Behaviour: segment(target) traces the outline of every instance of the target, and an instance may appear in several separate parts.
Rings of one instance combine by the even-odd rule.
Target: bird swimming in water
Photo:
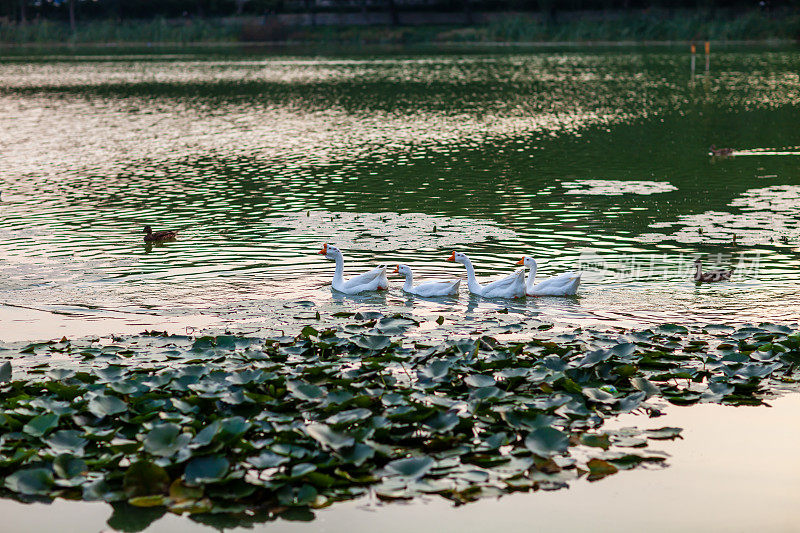
[[[709,149],[712,156],[724,157],[733,154],[734,150],[733,148],[717,148],[713,143]]]
[[[145,242],[165,242],[172,241],[176,240],[178,232],[170,230],[153,232],[151,227],[147,224],[144,228],[143,233],[145,234],[144,239]]]
[[[693,278],[696,283],[708,283],[729,280],[733,273],[733,269],[729,270],[725,270],[721,269],[704,272],[702,270],[702,262],[699,258],[695,260],[696,271]]]

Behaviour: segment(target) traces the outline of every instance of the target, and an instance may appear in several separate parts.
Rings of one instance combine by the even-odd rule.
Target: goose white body
[[[517,298],[525,296],[525,286],[524,269],[518,269],[513,273],[501,279],[485,284],[478,283],[475,274],[474,268],[469,258],[463,253],[454,252],[448,260],[464,264],[467,271],[468,279],[468,287],[471,293],[484,297],[493,298]]]
[[[576,294],[580,284],[581,278],[581,272],[569,272],[548,278],[536,284],[535,279],[537,268],[537,263],[532,257],[526,256],[516,264],[522,264],[530,269],[525,286],[525,291],[528,296],[572,296]]]
[[[341,251],[334,247],[325,244],[319,253],[335,261],[335,269],[332,284],[333,289],[346,294],[356,294],[368,291],[384,290],[388,289],[388,279],[386,275],[386,266],[382,265],[364,273],[345,280],[343,275],[344,261]]]
[[[405,276],[405,281],[402,290],[407,293],[423,297],[431,297],[457,295],[459,291],[461,280],[451,280],[439,282],[430,282],[422,283],[416,286],[413,285],[413,273],[410,267],[400,264],[395,271]]]

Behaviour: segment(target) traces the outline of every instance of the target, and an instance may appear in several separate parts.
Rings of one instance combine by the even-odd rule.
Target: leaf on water
[[[614,368],[614,373],[623,378],[629,377],[633,376],[639,368],[634,365],[628,364],[624,364],[626,365],[621,365]]]
[[[380,351],[390,346],[391,342],[391,337],[386,335],[360,335],[352,338],[352,342],[359,347],[367,350]]]
[[[49,469],[43,468],[26,468],[28,469],[18,470],[5,478],[5,487],[9,490],[13,492],[25,495],[48,495],[53,486],[54,479]]]
[[[459,423],[459,418],[455,413],[447,412],[438,412],[423,423],[428,428],[436,432],[446,432],[451,430]]]
[[[125,412],[128,408],[127,404],[118,398],[113,396],[103,395],[97,395],[92,397],[88,404],[88,410],[93,414],[99,418],[109,415]]]
[[[246,461],[255,468],[262,469],[274,468],[290,462],[290,458],[268,451],[264,451],[258,456],[247,458]]]
[[[615,353],[610,350],[598,349],[586,353],[577,363],[578,368],[593,366],[601,362],[611,358]]]
[[[478,349],[477,342],[471,339],[460,339],[456,341],[451,341],[451,343],[456,349],[459,353],[463,355],[468,354],[474,354]]]
[[[85,474],[88,469],[87,464],[85,461],[70,454],[60,454],[53,462],[53,468],[56,475],[64,479],[71,479]]]
[[[722,382],[708,382],[708,389],[702,393],[701,398],[705,401],[712,401],[719,402],[725,396],[732,394],[734,391],[734,386],[730,384]]]
[[[651,430],[647,430],[643,433],[650,439],[659,440],[672,440],[676,438],[680,438],[680,435],[682,431],[682,428],[672,427],[664,427],[657,429]]]
[[[293,466],[289,475],[291,479],[292,478],[299,478],[304,476],[316,470],[317,466],[311,463],[300,463]]]
[[[343,448],[352,446],[355,442],[352,436],[342,434],[333,430],[328,426],[324,424],[309,424],[306,428],[306,433],[325,447],[338,451]]]
[[[371,416],[372,416],[372,412],[368,409],[364,408],[358,408],[340,412],[327,418],[326,422],[331,425],[350,424],[354,422],[365,420]]]
[[[688,333],[688,329],[686,327],[674,324],[663,324],[656,327],[655,330],[658,333],[670,335],[675,334],[684,334]]]
[[[0,366],[0,383],[7,382],[11,380],[12,372],[12,364],[8,361],[4,361]]]
[[[236,416],[234,417],[226,418],[219,421],[219,429],[216,435],[217,440],[226,444],[230,444],[237,440],[249,430],[253,425],[240,416]]]
[[[637,347],[635,343],[627,342],[618,344],[610,348],[610,351],[615,355],[621,358],[626,358],[631,355],[636,351]]]
[[[581,444],[592,447],[597,447],[607,451],[610,446],[610,440],[609,435],[605,434],[590,434],[586,433],[581,436],[580,440]]]
[[[315,385],[302,381],[287,381],[287,389],[296,397],[302,400],[309,401],[313,401],[320,400],[325,394],[325,390]]]
[[[511,426],[515,428],[535,429],[541,427],[553,425],[557,419],[556,417],[539,413],[535,411],[526,412],[522,411],[505,411],[500,414],[506,422]]]
[[[434,460],[430,457],[426,456],[420,457],[413,457],[391,461],[385,467],[388,473],[407,478],[416,479],[423,477],[434,465]]]
[[[170,483],[170,479],[165,469],[149,461],[143,460],[134,463],[126,469],[123,479],[123,491],[128,498],[165,494],[167,491]]]
[[[201,457],[193,459],[187,463],[184,473],[184,480],[190,485],[195,485],[220,481],[227,473],[230,466],[228,459],[219,455]]]
[[[83,456],[84,448],[88,441],[81,436],[81,432],[74,430],[60,430],[51,434],[49,438],[43,440],[56,454],[67,453],[79,456]]]
[[[542,427],[534,430],[529,433],[525,440],[525,446],[532,452],[540,457],[547,458],[558,453],[561,453],[567,450],[569,446],[569,436],[564,432],[552,427]]]
[[[166,457],[172,456],[179,450],[188,445],[192,438],[190,434],[181,432],[181,427],[173,423],[164,423],[153,427],[146,435],[143,442],[145,451],[157,456]]]
[[[439,380],[443,378],[448,374],[452,364],[450,361],[442,360],[436,360],[420,370],[420,374],[425,377],[434,380]]]
[[[122,491],[112,491],[108,484],[103,477],[84,483],[82,487],[82,498],[86,501],[104,501],[109,502],[120,501],[126,498]]]
[[[604,460],[596,458],[588,460],[587,465],[589,469],[588,481],[596,481],[610,475],[614,474],[618,472],[618,468],[612,464]]]
[[[23,432],[35,437],[40,437],[46,434],[58,425],[59,418],[58,414],[50,413],[39,415],[30,420],[23,428]]]
[[[595,402],[601,403],[609,405],[617,403],[618,399],[611,394],[603,390],[596,388],[585,388],[581,391],[587,398]]]
[[[395,316],[391,317],[384,317],[378,320],[375,327],[384,334],[389,335],[400,335],[409,328],[417,324],[417,322],[409,318],[401,316]]]
[[[313,336],[318,336],[319,334],[318,330],[313,327],[309,325],[308,325],[304,327],[303,327],[300,333],[300,335],[307,338]]]
[[[620,399],[617,408],[620,412],[628,412],[638,408],[640,406],[641,402],[645,400],[646,396],[646,392],[636,392],[629,395],[625,397]]]
[[[153,507],[166,506],[169,502],[168,498],[162,495],[152,495],[150,496],[143,496],[131,498],[128,501],[129,504],[136,507]]]
[[[635,377],[630,379],[631,385],[635,388],[643,392],[649,397],[659,395],[661,391],[660,388],[655,385],[647,379],[643,377]]]
[[[495,385],[496,382],[495,379],[490,376],[485,375],[481,374],[471,374],[465,377],[464,381],[468,386],[477,388],[484,387],[489,387]]]
[[[501,398],[507,394],[500,389],[493,386],[488,387],[482,387],[473,389],[469,397],[472,400],[476,400],[483,401],[493,399]]]
[[[358,467],[364,464],[366,460],[374,458],[375,452],[374,448],[368,445],[360,443],[356,443],[353,448],[349,448],[340,453],[341,459],[347,463],[351,463]]]

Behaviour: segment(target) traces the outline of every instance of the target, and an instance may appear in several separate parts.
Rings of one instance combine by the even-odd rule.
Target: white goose
[[[519,269],[512,274],[506,277],[484,285],[479,284],[476,279],[474,269],[470,260],[465,254],[454,251],[447,261],[457,262],[465,265],[468,277],[468,287],[471,293],[486,297],[511,298],[525,297],[525,290],[524,269]]]
[[[535,259],[529,256],[525,256],[516,263],[531,269],[527,279],[526,286],[526,294],[529,296],[570,296],[576,294],[581,281],[581,272],[569,272],[548,278],[538,283],[534,283],[537,267]]]
[[[386,266],[382,265],[360,275],[351,278],[347,280],[343,280],[343,266],[344,260],[341,251],[337,248],[328,244],[324,244],[322,249],[318,253],[326,256],[326,258],[334,260],[336,265],[332,285],[333,289],[346,294],[355,294],[366,291],[384,290],[388,288],[388,280],[386,276]]]
[[[404,292],[424,297],[429,297],[453,295],[457,295],[459,290],[461,280],[434,282],[428,282],[413,286],[413,274],[411,268],[403,264],[399,264],[393,272],[398,273],[405,276],[405,282],[402,288]]]

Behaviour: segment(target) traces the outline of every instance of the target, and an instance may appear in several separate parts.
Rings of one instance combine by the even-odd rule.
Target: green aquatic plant
[[[603,430],[604,420],[632,410],[658,417],[665,401],[680,405],[702,402],[757,404],[779,384],[795,383],[800,355],[800,335],[789,327],[766,324],[750,327],[693,329],[672,325],[614,334],[585,330],[502,342],[485,334],[429,346],[409,339],[417,323],[412,317],[359,313],[346,326],[305,326],[299,334],[265,339],[230,335],[200,338],[154,334],[115,338],[109,343],[93,339],[0,346],[0,456],[0,476],[5,495],[16,498],[63,498],[113,503],[118,521],[129,506],[162,509],[199,517],[268,511],[294,513],[369,494],[388,501],[434,493],[458,503],[519,491],[561,488],[583,475],[592,482],[642,463],[664,463],[666,455],[648,448],[649,441],[678,438],[681,428]]]

